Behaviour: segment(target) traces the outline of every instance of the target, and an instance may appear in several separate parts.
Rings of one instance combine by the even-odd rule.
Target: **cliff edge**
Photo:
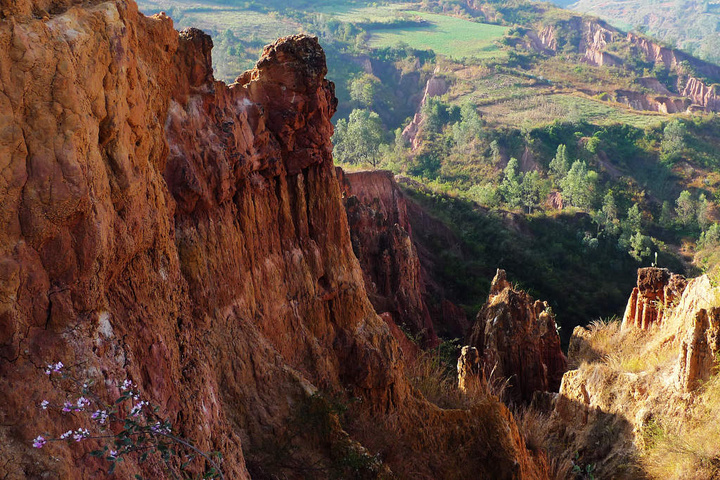
[[[226,478],[298,477],[308,465],[328,476],[345,467],[356,443],[371,445],[388,470],[401,477],[436,478],[451,458],[456,478],[542,478],[543,461],[528,454],[509,412],[498,402],[479,412],[444,411],[425,401],[405,380],[400,348],[368,299],[360,266],[354,255],[338,183],[332,163],[331,120],[337,104],[332,83],[326,80],[325,56],[315,37],[287,37],[267,47],[256,67],[229,86],[213,79],[210,57],[213,40],[197,29],[175,32],[171,19],[162,14],[146,18],[132,1],[1,0],[0,7],[0,314],[0,473],[3,478],[104,478],[107,466],[88,457],[92,442],[56,443],[41,450],[31,448],[34,435],[74,428],[72,415],[56,420],[37,407],[43,399],[57,400],[43,370],[47,363],[61,361],[106,386],[97,393],[110,401],[124,378],[136,383],[142,397],[159,406],[178,433],[206,451],[221,451]],[[331,438],[312,443],[305,428],[289,431],[301,405],[320,394],[359,400],[356,417],[373,419],[364,429],[333,422]],[[161,464],[124,462],[117,474],[162,477]],[[288,438],[292,454],[278,459],[272,442]],[[331,439],[353,437],[339,450]]]

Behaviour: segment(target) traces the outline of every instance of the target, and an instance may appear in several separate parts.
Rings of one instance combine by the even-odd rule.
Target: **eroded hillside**
[[[406,380],[399,346],[368,300],[360,266],[354,254],[331,154],[332,116],[337,105],[322,49],[314,37],[287,37],[266,48],[256,67],[230,86],[212,79],[210,38],[198,30],[176,31],[166,15],[142,16],[132,0],[76,2],[3,0],[0,4],[0,171],[0,443],[0,474],[5,478],[99,478],[107,475],[106,465],[89,457],[92,441],[52,443],[41,450],[31,448],[37,434],[55,435],[77,426],[77,415],[53,416],[39,408],[41,401],[64,402],[43,373],[46,364],[59,361],[98,382],[96,394],[110,402],[125,378],[137,383],[140,396],[158,405],[177,433],[203,449],[221,451],[226,478],[253,478],[338,476],[420,478],[543,478],[544,454],[528,452],[506,407],[490,396],[472,410],[443,410],[427,402]],[[161,462],[129,460],[120,465],[117,475],[162,478]],[[348,427],[323,398],[355,402]],[[301,415],[320,398],[320,420]]]

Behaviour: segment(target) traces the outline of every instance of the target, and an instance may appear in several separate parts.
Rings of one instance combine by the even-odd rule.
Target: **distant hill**
[[[589,14],[596,15],[623,29],[640,31],[701,58],[716,63],[720,62],[720,0],[679,0],[672,2],[663,2],[656,0],[580,0],[573,2],[566,0],[554,0],[556,5]]]

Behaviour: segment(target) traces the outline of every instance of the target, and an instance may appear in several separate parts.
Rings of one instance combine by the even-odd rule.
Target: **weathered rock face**
[[[402,134],[404,139],[411,144],[413,151],[420,147],[420,140],[419,135],[422,129],[424,120],[421,111],[422,107],[427,103],[428,99],[442,95],[447,92],[448,88],[447,82],[443,77],[433,76],[428,81],[420,104],[416,113],[413,118],[412,122],[403,130]]]
[[[515,402],[531,402],[534,392],[557,391],[563,375],[567,369],[567,360],[562,352],[560,339],[556,329],[555,319],[546,302],[535,301],[525,292],[515,290],[506,279],[504,270],[498,270],[491,286],[488,300],[478,315],[469,338],[469,345],[477,348],[483,358],[485,375],[508,380],[508,388],[509,398]]]
[[[689,63],[694,71],[709,79],[720,79],[720,67],[693,57],[680,51],[662,46],[646,38],[630,33],[626,35],[602,21],[585,19],[579,15],[552,25],[546,25],[537,32],[530,32],[528,47],[542,53],[552,54],[560,48],[566,39],[558,38],[559,30],[578,33],[570,37],[576,42],[577,51],[583,55],[582,61],[595,66],[621,66],[624,62],[622,58],[608,51],[608,46],[616,42],[624,42],[649,61],[679,73],[677,90],[681,94],[674,96],[663,87],[661,92],[654,88],[660,95],[645,95],[639,92],[621,90],[616,92],[617,101],[624,103],[634,109],[667,113],[675,113],[689,111],[720,111],[720,95],[715,87],[707,84],[682,67],[684,62]]]
[[[678,82],[678,90],[685,97],[691,100],[693,104],[701,107],[707,111],[720,111],[720,97],[715,87],[707,85],[701,80],[692,76],[691,72],[686,71],[682,64],[686,62],[692,66],[692,70],[707,78],[720,79],[720,68],[716,65],[698,59],[678,50],[662,46],[648,39],[632,33],[627,33],[627,41],[638,49],[645,57],[649,61],[659,64],[683,74]]]
[[[396,324],[405,326],[413,335],[417,335],[429,347],[434,346],[438,340],[429,311],[423,298],[427,295],[424,282],[425,273],[420,263],[412,237],[404,195],[395,182],[392,171],[374,171],[347,173],[338,168],[337,172],[343,193],[354,252],[360,261],[369,298],[378,313],[389,313]]]
[[[694,77],[690,77],[687,82],[682,92],[683,95],[690,98],[696,104],[703,107],[708,111],[720,111],[720,93],[716,85],[710,86],[706,85],[704,82]]]
[[[468,451],[480,452],[483,442],[496,441],[494,450],[459,458],[462,468],[488,478],[536,478],[542,474],[524,446],[507,410],[495,408],[492,431],[506,432],[498,440],[476,435],[483,428],[470,413],[444,412],[422,400],[405,382],[399,346],[368,300],[361,271],[354,253],[331,156],[332,115],[337,107],[332,84],[325,80],[325,56],[314,37],[288,37],[266,48],[256,68],[230,87],[213,80],[210,58],[211,39],[196,29],[177,34],[168,16],[143,17],[133,1],[80,2],[45,0],[1,1],[0,12],[11,20],[0,20],[0,284],[0,474],[4,478],[102,478],[105,466],[86,460],[92,444],[52,444],[52,452],[32,450],[31,439],[40,432],[58,433],[77,426],[70,417],[56,420],[37,409],[42,398],[61,402],[42,373],[43,365],[58,359],[108,386],[97,393],[110,398],[125,377],[136,382],[143,397],[159,406],[178,434],[192,440],[200,449],[222,451],[225,478],[241,479],[266,470],[259,455],[264,445],[286,432],[288,420],[297,405],[318,389],[358,396],[377,425],[387,425],[403,455],[388,456],[390,467],[431,478],[436,461],[456,451],[449,439],[462,429]],[[123,477],[163,477],[156,463],[139,465],[128,459],[117,472]],[[374,431],[356,433],[361,441],[372,439]]]
[[[635,468],[628,470],[627,466],[637,462],[633,457],[646,440],[648,423],[654,420],[671,419],[679,423],[697,421],[698,409],[705,408],[698,400],[698,387],[716,373],[716,356],[720,350],[720,292],[705,275],[688,281],[683,277],[658,268],[638,269],[638,285],[633,292],[622,328],[610,326],[588,328],[577,327],[570,342],[569,362],[579,368],[565,373],[555,404],[554,417],[564,432],[568,452],[581,452],[587,463],[597,463],[597,475],[619,478],[639,478],[640,471]],[[594,350],[598,346],[603,347],[599,353]]]
[[[486,381],[482,367],[480,355],[476,347],[463,346],[461,350],[457,365],[458,379],[458,388],[463,392],[468,392],[472,390],[475,385],[481,385]]]
[[[638,269],[637,287],[634,288],[625,311],[622,324],[623,328],[635,327],[643,329],[647,329],[654,325],[661,324],[666,316],[666,312],[670,311],[676,302],[679,301],[688,282],[683,276],[671,273],[667,270],[654,267]]]
[[[693,323],[681,345],[681,352],[678,367],[678,382],[682,390],[688,392],[696,389],[702,381],[709,379],[714,370],[718,352],[720,352],[720,307],[713,307],[708,310],[702,309],[696,312]]]
[[[664,113],[676,113],[685,112],[691,105],[693,101],[689,98],[682,98],[666,96],[647,95],[637,92],[626,90],[615,90],[615,97],[616,101],[623,103],[636,110],[652,111]]]

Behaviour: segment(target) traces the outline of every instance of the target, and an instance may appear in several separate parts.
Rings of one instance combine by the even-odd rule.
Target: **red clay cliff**
[[[500,404],[484,411],[485,425],[475,412],[443,411],[425,401],[405,380],[400,348],[368,299],[360,266],[354,254],[331,154],[332,117],[337,103],[317,39],[305,36],[287,37],[266,48],[256,68],[228,86],[212,78],[210,37],[195,29],[177,33],[167,15],[143,17],[133,1],[0,0],[0,343],[0,478],[104,478],[106,465],[88,460],[89,442],[70,447],[62,442],[37,451],[30,446],[35,435],[69,428],[73,418],[63,417],[59,424],[37,406],[54,391],[42,373],[45,364],[60,360],[108,387],[99,393],[111,399],[123,378],[134,380],[143,396],[160,407],[177,432],[204,450],[222,451],[226,478],[241,479],[268,474],[267,444],[283,436],[296,408],[318,391],[359,398],[364,417],[373,419],[368,428],[351,432],[354,441],[370,445],[384,433],[392,438],[381,453],[388,469],[420,478],[434,478],[438,463],[457,456],[458,478],[542,478],[542,465],[526,449],[509,412]],[[120,476],[162,477],[158,463],[137,464],[129,460],[118,471]],[[307,442],[297,446],[322,465],[332,462],[337,449]],[[350,438],[335,424],[335,437]],[[292,472],[277,464],[279,476]],[[467,454],[456,452],[457,441]]]

